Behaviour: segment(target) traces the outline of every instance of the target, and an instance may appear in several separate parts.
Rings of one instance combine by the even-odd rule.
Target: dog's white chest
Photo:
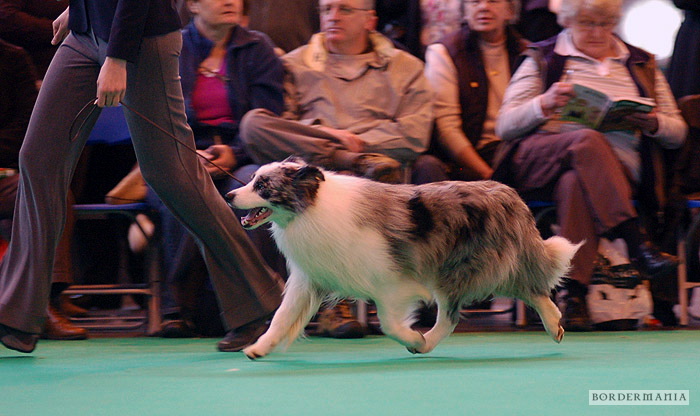
[[[301,224],[295,224],[283,230],[276,230],[274,236],[280,250],[310,280],[319,287],[328,291],[355,297],[367,297],[367,287],[375,285],[391,267],[386,243],[379,234],[368,229],[339,229],[338,224],[328,228],[310,227],[294,227]]]

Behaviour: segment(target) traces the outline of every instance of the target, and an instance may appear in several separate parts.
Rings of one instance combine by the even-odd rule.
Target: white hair
[[[574,19],[583,11],[589,11],[593,12],[597,15],[606,17],[618,20],[621,16],[622,12],[623,0],[562,0],[557,15],[557,22],[563,27],[569,27]]]

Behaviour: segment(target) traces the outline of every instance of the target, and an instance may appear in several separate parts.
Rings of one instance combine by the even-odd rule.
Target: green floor
[[[308,338],[297,343],[287,351],[253,363],[240,354],[215,352],[215,339],[174,340],[141,337],[131,338],[104,338],[73,342],[42,341],[33,355],[22,355],[0,349],[0,416],[61,415],[379,415],[700,415],[700,330],[576,334],[568,333],[561,345],[554,344],[543,332],[486,332],[454,334],[428,356],[414,356],[386,337],[374,336],[359,340]],[[690,390],[690,406],[588,406],[588,389]]]

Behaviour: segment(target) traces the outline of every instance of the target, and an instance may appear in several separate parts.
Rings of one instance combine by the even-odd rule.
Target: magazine
[[[575,96],[561,109],[560,120],[579,123],[603,132],[618,130],[634,131],[635,127],[623,119],[625,116],[635,112],[650,113],[655,106],[654,100],[642,97],[622,98],[614,100],[604,93],[594,89],[578,84],[574,84],[574,90]]]

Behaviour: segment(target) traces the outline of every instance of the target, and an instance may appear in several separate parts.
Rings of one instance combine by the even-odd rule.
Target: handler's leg
[[[40,334],[46,315],[55,251],[65,223],[67,193],[75,166],[89,133],[99,113],[99,109],[94,112],[92,119],[85,123],[83,134],[73,141],[69,138],[71,125],[83,106],[95,98],[97,77],[99,70],[96,45],[86,36],[77,37],[70,35],[59,48],[44,79],[28,128],[20,155],[20,179],[10,245],[0,266],[0,323],[9,327],[33,334]]]
[[[232,329],[257,320],[268,315],[278,307],[281,300],[282,282],[269,269],[243,230],[233,213],[215,187],[209,175],[195,154],[131,111],[125,110],[137,157],[144,177],[175,216],[188,228],[198,241],[215,287],[226,327]],[[167,35],[143,39],[137,64],[128,64],[128,87],[124,102],[193,148],[194,139],[186,119],[179,77],[178,57],[181,46],[181,36],[178,31]]]

